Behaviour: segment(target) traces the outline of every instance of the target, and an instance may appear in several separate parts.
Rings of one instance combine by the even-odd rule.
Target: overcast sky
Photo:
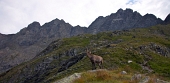
[[[161,18],[163,21],[170,12],[170,0],[0,0],[0,33],[7,34],[17,33],[21,29],[28,26],[28,24],[32,23],[34,21],[38,21],[42,25],[47,22],[49,22],[55,18],[62,19],[66,22],[70,23],[73,26],[79,25],[88,27],[98,16],[106,16],[116,12],[117,10],[121,8],[125,10],[126,8],[130,8],[138,12],[143,15],[148,13],[153,14],[160,18]]]

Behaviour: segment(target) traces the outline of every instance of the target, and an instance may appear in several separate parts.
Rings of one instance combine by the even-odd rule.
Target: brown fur
[[[96,69],[96,63],[100,68],[101,69],[102,68],[103,60],[103,58],[102,57],[97,55],[91,54],[91,52],[87,49],[86,51],[87,55],[90,60],[92,64],[92,70],[95,69]]]

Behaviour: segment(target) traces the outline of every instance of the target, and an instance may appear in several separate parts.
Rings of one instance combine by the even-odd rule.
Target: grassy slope
[[[89,42],[87,46],[88,47],[92,50],[93,53],[102,56],[104,59],[104,68],[109,69],[117,69],[121,68],[121,69],[131,73],[135,73],[137,72],[144,73],[148,72],[147,70],[143,70],[141,66],[138,64],[142,64],[146,61],[148,61],[148,63],[144,65],[148,65],[147,66],[154,71],[151,73],[158,76],[162,76],[166,78],[167,79],[170,79],[165,77],[168,77],[170,76],[170,70],[169,72],[170,66],[170,58],[165,57],[148,48],[141,50],[138,48],[141,46],[147,46],[151,44],[149,43],[153,43],[155,44],[166,48],[170,48],[170,41],[169,43],[170,37],[170,33],[167,31],[170,31],[170,26],[168,25],[165,26],[159,25],[149,28],[141,29],[135,29],[125,32],[121,32],[117,34],[113,34],[112,32],[102,33],[100,33],[96,35],[92,35],[86,36],[86,38],[83,37],[83,39],[87,40],[87,42]],[[91,64],[87,57],[70,68],[70,71],[73,72],[79,72],[86,71],[90,69],[91,69]],[[134,61],[130,64],[127,63],[128,59]],[[70,42],[71,46],[73,43],[74,42]],[[148,57],[152,58],[148,60]],[[73,40],[69,38],[68,40]],[[74,39],[75,41],[77,40],[75,39]],[[110,45],[110,47],[107,46]],[[78,40],[80,39],[79,37]],[[72,45],[75,46],[77,45]],[[135,39],[134,37],[135,35]]]
[[[109,69],[121,69],[126,71],[129,73],[134,73],[138,72],[143,73],[149,72],[147,70],[143,70],[141,66],[138,64],[144,64],[147,60],[146,66],[153,70],[152,74],[163,77],[163,78],[168,80],[170,76],[170,58],[165,57],[162,55],[154,51],[154,50],[148,47],[152,44],[153,44],[163,48],[170,48],[170,32],[169,34],[170,29],[170,25],[158,25],[149,28],[141,29],[135,29],[128,31],[123,31],[119,32],[119,31],[112,33],[114,32],[108,32],[100,33],[96,35],[89,35],[89,34],[77,36],[75,37],[62,39],[62,43],[59,47],[58,49],[55,49],[49,53],[44,56],[36,58],[31,61],[22,64],[1,75],[0,76],[0,81],[4,80],[4,79],[8,80],[9,78],[13,76],[17,76],[18,70],[25,71],[23,70],[26,66],[30,65],[28,66],[34,67],[34,63],[39,63],[43,60],[48,57],[57,56],[61,53],[72,48],[80,49],[84,49],[87,47],[91,50],[93,54],[101,55],[104,59],[104,65],[103,63],[104,68]],[[46,74],[45,79],[46,77],[45,81],[51,82],[59,79],[72,74],[76,72],[81,72],[86,71],[91,69],[91,64],[88,58],[86,57],[68,69],[60,73],[56,74],[58,68],[55,68],[49,71],[47,76]],[[58,64],[58,62],[57,61],[53,61],[52,60],[51,65]],[[127,63],[128,59],[134,61],[130,64]],[[67,59],[70,58],[66,56],[61,59]],[[145,49],[140,49],[141,46],[145,46]],[[34,73],[36,72],[31,72]]]

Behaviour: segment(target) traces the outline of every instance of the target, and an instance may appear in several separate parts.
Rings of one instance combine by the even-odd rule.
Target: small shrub
[[[105,71],[97,71],[96,74],[97,76],[95,77],[99,80],[111,80],[111,74],[110,76],[109,72]]]

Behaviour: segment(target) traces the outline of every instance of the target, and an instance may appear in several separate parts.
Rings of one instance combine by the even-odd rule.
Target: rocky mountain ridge
[[[169,81],[170,72],[169,68],[170,68],[169,62],[170,64],[170,35],[169,31],[170,29],[170,25],[158,25],[147,28],[143,28],[126,30],[121,31],[105,32],[98,33],[94,35],[90,34],[86,34],[72,37],[68,38],[59,39],[52,42],[48,45],[48,47],[41,52],[35,57],[27,62],[25,62],[1,74],[0,75],[0,82],[5,83],[49,83],[58,82],[57,80],[76,73],[87,71],[91,69],[91,63],[89,59],[86,55],[86,46],[90,49],[92,53],[100,56],[104,58],[103,67],[104,69],[113,70],[120,72],[122,71],[126,71],[128,76],[129,75],[133,77],[130,73],[137,74],[145,74],[152,75],[156,78],[161,78],[162,80]],[[122,79],[118,73],[114,73],[114,74]],[[91,72],[87,77],[94,78],[89,76],[93,74]],[[102,80],[96,79],[98,82]],[[111,76],[113,81],[114,76]],[[131,80],[130,77],[128,77],[129,81]],[[127,81],[127,78],[124,79]]]
[[[131,10],[133,9],[129,9],[123,10],[124,9],[119,9],[116,13],[112,13],[111,15],[105,17],[101,16],[96,19],[89,27],[90,33],[93,33],[105,31],[109,31],[122,30],[126,30],[132,28],[143,28],[148,27],[159,24],[163,23],[163,21],[159,18],[158,18],[152,14],[147,14],[143,16],[139,13],[136,11]]]
[[[142,16],[137,12],[130,9],[126,9],[126,10],[119,9],[117,12],[105,17],[99,16],[88,28],[86,27],[76,26],[74,27],[68,23],[67,23],[63,20],[55,19],[50,22],[46,23],[45,24],[41,26],[39,22],[34,22],[30,24],[25,28],[24,27],[21,31],[16,34],[12,34],[8,35],[0,34],[0,62],[0,73],[4,72],[21,63],[24,62],[31,60],[33,58],[49,45],[51,42],[57,39],[66,38],[86,33],[95,34],[99,32],[106,31],[111,31],[128,29],[133,28],[142,28],[151,26],[164,23],[165,22],[158,18],[151,14],[147,14],[143,16]],[[169,17],[164,21],[169,23]]]

